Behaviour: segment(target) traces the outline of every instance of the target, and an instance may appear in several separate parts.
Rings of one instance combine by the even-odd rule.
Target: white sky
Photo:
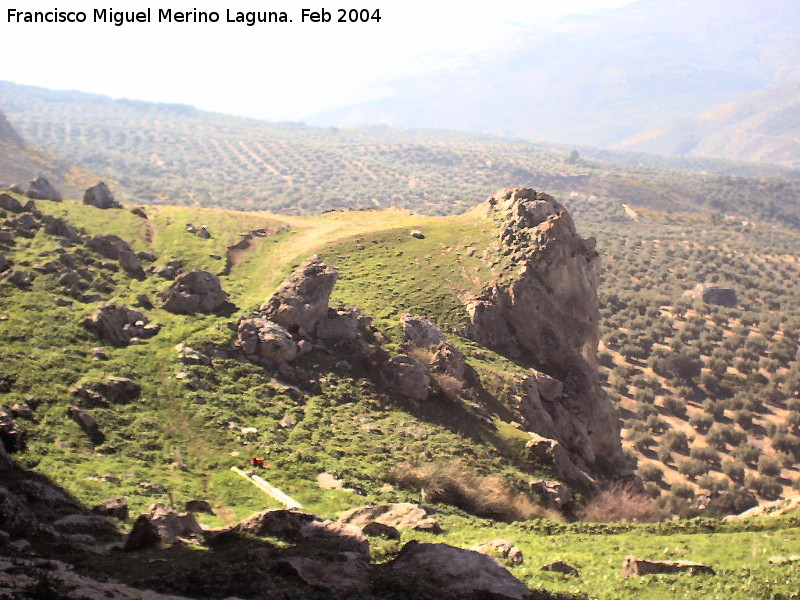
[[[379,97],[381,82],[397,76],[441,67],[499,44],[521,26],[544,26],[550,18],[621,6],[634,0],[492,0],[481,2],[436,2],[432,0],[360,0],[356,2],[299,2],[295,0],[233,0],[229,2],[201,0],[157,4],[148,1],[6,0],[0,10],[0,39],[4,43],[0,79],[55,89],[72,89],[134,99],[191,104],[204,109],[271,119],[300,119],[311,113]],[[8,8],[30,11],[86,11],[89,19],[85,24],[17,24],[8,22]],[[253,27],[225,22],[226,11],[284,10],[294,22],[288,24],[257,24]],[[116,25],[91,22],[92,10],[107,8],[119,11],[142,10],[151,6],[154,23]],[[155,23],[158,9],[218,11],[222,19],[218,24]],[[380,8],[381,22],[349,24],[335,22],[338,8]],[[300,23],[301,8],[317,10],[323,6],[334,16],[331,23]]]

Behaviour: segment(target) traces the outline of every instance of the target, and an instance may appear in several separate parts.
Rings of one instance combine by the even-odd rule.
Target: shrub
[[[684,402],[679,399],[675,397],[670,396],[670,397],[665,398],[663,404],[666,411],[671,414],[675,416],[681,418],[685,418],[687,409]]]
[[[771,456],[763,455],[758,458],[757,469],[761,475],[776,477],[780,475],[781,467],[777,460]]]
[[[642,480],[648,482],[659,482],[663,480],[663,469],[652,463],[647,463],[639,467],[638,473]]]
[[[664,519],[664,514],[657,500],[637,490],[632,485],[616,484],[605,490],[589,501],[579,514],[579,518],[584,521],[599,522],[654,522]]]
[[[702,475],[706,474],[710,468],[705,462],[692,458],[688,458],[681,461],[678,465],[678,471],[689,479],[693,480]]]
[[[421,464],[404,464],[394,467],[389,474],[388,480],[404,488],[420,492],[424,490],[427,502],[439,502],[452,505],[474,515],[506,522],[536,518],[558,518],[558,514],[533,503],[529,496],[511,489],[499,476],[480,476],[461,463],[438,461]]]
[[[722,463],[721,470],[726,475],[733,481],[737,483],[743,483],[746,469],[746,466],[744,462],[740,460],[727,460]]]
[[[719,465],[720,457],[719,452],[712,448],[708,447],[693,447],[690,452],[690,457],[703,462],[710,466],[714,467]]]
[[[700,413],[696,413],[690,418],[689,423],[694,429],[700,433],[706,433],[713,424],[713,419],[709,416],[705,414]]]
[[[655,372],[661,376],[676,379],[685,382],[690,382],[698,378],[701,372],[702,366],[702,362],[697,354],[682,350],[683,351],[674,352],[663,358],[659,357],[652,361],[652,367]]]
[[[661,447],[668,449],[668,450],[684,454],[688,453],[688,439],[685,433],[682,432],[670,431],[661,438]]]
[[[754,465],[761,455],[761,451],[758,449],[748,444],[744,444],[733,449],[732,454],[735,458],[749,465]]]
[[[694,489],[691,485],[684,483],[677,483],[672,486],[671,491],[674,495],[680,498],[686,499],[690,499],[694,498],[695,493]]]

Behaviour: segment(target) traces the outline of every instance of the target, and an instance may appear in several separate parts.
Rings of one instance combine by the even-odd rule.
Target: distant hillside
[[[381,123],[399,127],[444,128],[519,136],[540,141],[607,146],[680,118],[688,118],[800,75],[800,37],[795,24],[800,20],[800,4],[794,1],[716,0],[701,3],[669,0],[642,0],[619,9],[600,12],[590,18],[567,19],[548,29],[529,27],[496,43],[495,51],[464,59],[462,65],[423,77],[389,82],[389,92],[380,99],[310,117],[314,124],[360,126]],[[750,158],[769,159],[769,154]]]
[[[613,202],[649,206],[660,210],[717,212],[800,227],[800,182],[774,178],[779,170],[743,168],[741,174],[760,176],[749,178],[674,171],[638,164],[624,166],[572,156],[566,148],[556,149],[516,139],[436,130],[415,130],[380,127],[356,129],[307,127],[299,124],[271,123],[194,110],[190,107],[119,100],[76,92],[61,92],[0,82],[0,104],[28,140],[59,154],[83,168],[97,173],[114,187],[121,202],[159,203],[170,202],[196,206],[270,210],[285,213],[314,213],[331,209],[398,207],[428,214],[453,214],[462,212],[485,196],[485,190],[526,185],[564,196],[601,196]],[[721,169],[728,173],[739,173],[734,164]],[[696,169],[702,169],[702,159],[692,159]],[[617,214],[605,216],[625,219],[621,207]]]
[[[76,195],[97,180],[97,176],[88,171],[79,168],[48,151],[29,144],[25,144],[22,137],[11,124],[4,114],[0,111],[0,185],[8,186],[15,183],[24,183],[44,173],[53,184],[67,194]]]
[[[712,156],[744,161],[759,161],[795,167],[800,166],[800,78],[787,83],[770,87],[765,90],[692,118],[688,118],[664,128],[652,130],[616,144],[619,149],[659,153],[699,156]]]

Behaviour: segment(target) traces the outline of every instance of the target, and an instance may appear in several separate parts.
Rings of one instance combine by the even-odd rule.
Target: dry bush
[[[595,522],[618,522],[622,521],[637,522],[654,522],[663,520],[665,516],[657,500],[643,493],[630,484],[616,484],[603,491],[588,502],[582,511],[578,515],[581,520]]]
[[[534,503],[528,495],[511,489],[499,476],[481,476],[475,473],[459,462],[436,461],[422,464],[404,464],[394,467],[389,474],[389,481],[404,488],[420,492],[424,501],[450,504],[474,515],[505,522],[542,518],[554,520],[564,520],[558,512]]]
[[[405,352],[410,356],[429,368],[433,365],[435,354],[431,347],[414,347]]]
[[[446,397],[452,399],[458,398],[463,391],[464,383],[455,377],[445,374],[435,373],[431,375]]]

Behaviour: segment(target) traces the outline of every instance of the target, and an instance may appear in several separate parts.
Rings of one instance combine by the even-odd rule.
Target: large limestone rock
[[[446,341],[444,336],[440,330],[430,321],[422,317],[416,316],[407,313],[402,316],[402,325],[403,331],[407,339],[416,347],[424,347],[435,346]]]
[[[357,553],[365,558],[369,558],[369,541],[358,527],[346,523],[327,521],[312,521],[301,528],[298,533],[298,542],[311,547],[314,551],[327,553],[336,551]]]
[[[599,339],[599,313],[597,295],[599,259],[593,239],[581,239],[568,212],[552,197],[527,188],[503,189],[474,210],[476,216],[482,215],[501,223],[500,240],[503,273],[476,298],[467,304],[470,320],[468,335],[476,341],[528,365],[562,383],[562,394],[552,402],[539,402],[536,418],[527,423],[529,427],[545,436],[554,436],[580,468],[604,476],[630,476],[621,448],[619,418],[601,388],[596,367],[596,352]],[[571,425],[567,434],[554,424],[563,420],[566,414]]]
[[[103,305],[94,313],[80,321],[80,325],[87,329],[104,342],[118,347],[127,346],[133,338],[149,338],[158,333],[160,327],[148,324],[148,319],[144,314],[117,303],[108,303]]]
[[[312,335],[318,324],[328,313],[330,295],[338,278],[338,271],[324,263],[319,256],[315,256],[305,262],[288,278],[283,282],[269,300],[261,308],[261,312],[264,317],[281,325],[292,332],[297,332],[301,335]]]
[[[228,294],[222,290],[219,277],[212,273],[201,270],[191,270],[178,276],[172,284],[160,293],[163,303],[163,308],[170,312],[181,314],[212,313],[223,306],[227,300]]]
[[[405,545],[398,556],[391,564],[391,569],[401,575],[412,577],[421,576],[437,580],[442,590],[472,595],[483,594],[487,597],[498,599],[503,598],[521,600],[531,595],[531,590],[507,571],[496,559],[479,552],[457,548],[444,544],[434,544],[411,541]]]
[[[339,309],[329,308],[326,315],[319,320],[316,327],[316,336],[321,339],[342,340],[354,340],[362,337],[369,329],[372,320],[359,309],[355,308],[349,308]]]
[[[288,331],[283,327],[271,321],[257,317],[253,318],[242,319],[237,326],[237,338],[235,342],[247,359],[253,362],[263,364],[275,363],[282,364],[288,363],[295,359],[299,352],[298,345]]]
[[[121,204],[115,200],[114,196],[104,182],[100,182],[84,191],[83,205],[90,205],[101,209],[122,208]]]
[[[40,200],[47,200],[56,202],[60,202],[63,200],[62,196],[50,183],[46,178],[40,176],[31,181],[26,185],[19,185],[12,186],[11,191],[24,195],[29,198]]]
[[[339,521],[345,523],[358,526],[364,529],[374,522],[399,530],[410,529],[434,530],[438,528],[438,524],[427,509],[419,505],[411,503],[389,503],[385,504],[362,506],[344,512],[339,515]]]
[[[690,298],[699,299],[706,303],[718,305],[731,308],[735,308],[738,304],[737,294],[735,289],[709,284],[699,283],[691,290],[685,291],[683,295]]]

